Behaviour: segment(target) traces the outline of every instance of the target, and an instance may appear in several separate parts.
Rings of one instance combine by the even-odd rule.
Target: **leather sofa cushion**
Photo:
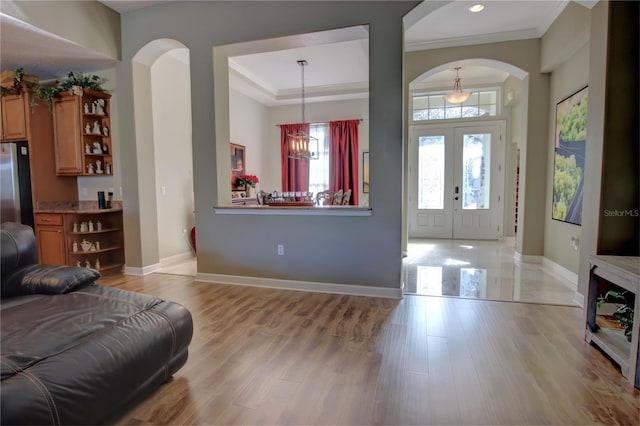
[[[85,268],[64,266],[42,265],[27,265],[15,271],[12,275],[2,282],[2,298],[32,294],[62,294],[67,293],[85,285],[95,282],[101,276],[96,270]]]

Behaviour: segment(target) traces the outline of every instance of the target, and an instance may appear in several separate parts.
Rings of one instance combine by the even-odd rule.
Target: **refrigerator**
[[[1,151],[0,160],[1,211],[0,216],[1,222],[18,222],[33,227],[34,223],[29,160],[29,154],[28,141],[20,142],[4,143],[0,144]]]

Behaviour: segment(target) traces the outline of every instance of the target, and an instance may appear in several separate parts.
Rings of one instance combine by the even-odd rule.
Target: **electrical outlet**
[[[87,197],[88,195],[88,188],[84,187],[82,187],[82,193],[83,197]]]
[[[277,247],[277,253],[279,256],[283,256],[284,254],[284,245],[282,244],[278,244]]]

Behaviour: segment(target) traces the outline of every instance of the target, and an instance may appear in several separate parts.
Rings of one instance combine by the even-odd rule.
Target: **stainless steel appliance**
[[[0,144],[1,151],[0,160],[1,209],[0,216],[1,222],[5,222],[9,221],[22,223],[34,227],[34,222],[29,161],[29,156],[28,143],[26,142],[8,143],[4,143]]]

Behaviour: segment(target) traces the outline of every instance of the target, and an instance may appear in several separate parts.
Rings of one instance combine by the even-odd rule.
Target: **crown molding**
[[[406,52],[444,48],[493,43],[517,40],[522,40],[535,38],[539,38],[538,30],[533,28],[522,30],[485,34],[473,36],[455,37],[430,41],[407,43],[405,47]]]

